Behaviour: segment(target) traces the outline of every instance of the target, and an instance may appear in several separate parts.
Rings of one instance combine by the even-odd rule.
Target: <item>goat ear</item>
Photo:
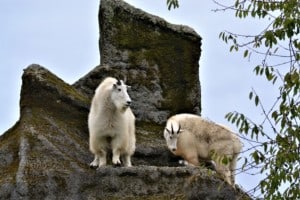
[[[113,89],[116,89],[117,88],[117,84],[113,84]]]

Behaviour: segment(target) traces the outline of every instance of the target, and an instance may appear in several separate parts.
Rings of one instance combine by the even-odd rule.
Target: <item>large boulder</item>
[[[131,94],[133,101],[133,110],[138,121],[149,122],[154,122],[162,125],[170,115],[184,112],[200,114],[201,106],[200,99],[199,64],[201,37],[192,29],[186,26],[170,24],[161,18],[148,14],[141,10],[135,8],[120,0],[101,0],[99,15],[100,31],[100,38],[99,42],[101,57],[101,64],[74,85],[76,87],[91,95],[99,83],[105,76],[110,75],[121,77],[126,77],[128,84],[132,86]]]
[[[203,167],[195,168],[178,166],[177,158],[172,156],[166,147],[162,135],[163,125],[169,115],[179,112],[200,113],[200,93],[198,73],[198,61],[200,53],[200,37],[190,28],[172,25],[163,20],[136,9],[121,1],[111,0],[102,0],[100,8],[101,40],[101,64],[73,85],[69,85],[42,66],[32,65],[25,69],[22,78],[22,85],[20,103],[20,118],[17,123],[0,137],[0,199],[181,199],[232,199],[244,197],[248,199],[242,192],[235,190],[220,178],[212,171]],[[88,164],[92,161],[93,155],[89,152],[87,118],[93,91],[105,76],[125,76],[133,87],[130,93],[135,103],[133,110],[137,117],[137,148],[132,160],[134,167],[115,167],[109,166],[96,170],[90,169]]]
[[[214,197],[227,197],[225,199],[233,199],[240,194],[216,175],[213,171],[203,168],[180,167],[176,166],[167,149],[161,146],[160,150],[153,151],[150,140],[147,148],[140,146],[138,139],[138,147],[133,159],[134,168],[122,167],[115,168],[110,166],[104,167],[98,170],[90,169],[88,164],[94,159],[88,148],[88,138],[87,121],[90,99],[83,95],[72,86],[66,83],[44,68],[38,65],[31,65],[24,71],[20,102],[21,116],[18,122],[10,129],[0,137],[0,199],[136,199],[185,199],[189,197],[194,200],[196,195],[204,199],[214,199]],[[151,129],[141,130],[137,129],[137,134],[154,134]],[[154,140],[162,142],[162,138],[158,137]]]

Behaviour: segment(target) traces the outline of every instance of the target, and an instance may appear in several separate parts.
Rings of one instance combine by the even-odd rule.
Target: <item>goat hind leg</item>
[[[216,164],[216,170],[218,174],[222,176],[225,181],[231,185],[233,185],[231,177],[231,170],[230,172],[229,167],[221,164]]]
[[[123,149],[122,146],[123,142],[122,139],[125,139],[119,136],[118,136],[114,138],[113,138],[111,142],[112,152],[113,156],[112,154],[112,161],[113,165],[115,165],[120,166],[121,164],[120,157],[121,153],[124,154],[120,151]]]
[[[90,148],[91,152],[95,155],[94,161],[90,163],[90,167],[94,168],[95,167],[105,166],[107,163],[107,154],[106,150],[108,145],[107,141],[105,137],[96,138],[94,137],[95,138],[90,138]]]

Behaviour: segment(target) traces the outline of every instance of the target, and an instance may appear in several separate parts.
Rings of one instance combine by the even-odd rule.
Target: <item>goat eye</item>
[[[121,90],[122,89],[118,88],[118,92],[121,92]]]

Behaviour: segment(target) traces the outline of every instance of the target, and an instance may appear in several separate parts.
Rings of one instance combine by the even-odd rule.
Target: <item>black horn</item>
[[[121,82],[119,78],[117,78],[117,85],[121,85]]]
[[[178,134],[179,134],[181,129],[181,125],[179,123],[179,127],[177,133]]]
[[[174,134],[173,126],[171,122],[171,133]]]
[[[169,129],[165,128],[166,131],[170,134],[171,133]]]

